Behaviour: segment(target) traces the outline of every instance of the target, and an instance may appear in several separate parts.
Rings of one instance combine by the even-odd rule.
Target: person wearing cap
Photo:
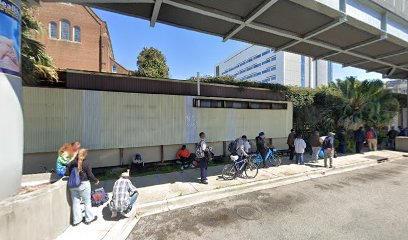
[[[329,159],[329,167],[332,168],[333,168],[333,164],[334,146],[334,138],[335,134],[333,132],[329,132],[323,142],[322,147],[324,151],[324,167],[328,168],[327,162],[328,157]]]
[[[289,147],[290,156],[289,159],[292,160],[293,160],[294,156],[295,148],[294,142],[296,137],[295,132],[295,130],[293,129],[291,129],[290,134],[289,134],[287,139],[287,143]]]
[[[112,218],[117,217],[117,213],[124,214],[129,213],[132,209],[133,205],[137,199],[139,194],[136,187],[132,183],[129,178],[129,170],[122,173],[120,178],[115,182],[112,193],[112,199],[109,205],[112,213]]]
[[[264,132],[260,132],[258,136],[257,136],[255,140],[256,140],[256,144],[257,150],[261,155],[263,160],[263,167],[266,168],[265,159],[269,149],[269,147],[266,142],[265,140],[265,136]]]

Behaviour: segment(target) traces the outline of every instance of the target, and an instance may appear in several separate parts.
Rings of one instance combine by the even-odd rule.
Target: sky
[[[157,23],[154,28],[150,27],[149,21],[118,14],[101,10],[94,9],[100,18],[107,22],[112,42],[115,60],[128,69],[133,70],[137,69],[136,63],[138,54],[145,47],[154,47],[163,52],[167,59],[167,63],[170,69],[170,78],[177,79],[187,79],[195,75],[199,72],[201,76],[206,75],[214,75],[214,69],[216,64],[232,54],[248,45],[247,43],[230,40],[223,42],[221,37],[205,34]],[[345,68],[338,64],[334,64],[333,71],[333,79],[343,79],[347,76],[356,76],[359,80],[370,79],[381,79],[381,75],[376,73],[367,73],[363,70],[349,67]]]

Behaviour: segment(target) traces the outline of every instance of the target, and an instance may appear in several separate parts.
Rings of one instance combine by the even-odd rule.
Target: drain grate
[[[244,219],[249,220],[257,220],[261,218],[262,216],[262,212],[255,208],[251,206],[246,206],[242,207],[238,207],[236,211],[237,215]]]

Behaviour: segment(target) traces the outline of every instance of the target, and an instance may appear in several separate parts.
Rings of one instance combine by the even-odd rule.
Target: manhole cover
[[[249,220],[256,220],[261,218],[262,217],[262,213],[257,209],[253,207],[247,206],[243,207],[241,207],[237,208],[236,213],[237,211],[237,215],[244,219]]]

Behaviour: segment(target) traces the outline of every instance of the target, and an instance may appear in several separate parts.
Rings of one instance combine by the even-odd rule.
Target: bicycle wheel
[[[248,162],[246,167],[245,170],[245,175],[249,178],[255,178],[257,176],[258,172],[258,166],[255,164],[251,162]]]
[[[222,176],[224,180],[233,180],[236,176],[237,173],[235,168],[234,165],[235,164],[228,164],[226,165],[225,165],[222,172]]]
[[[280,166],[282,162],[281,157],[280,155],[274,155],[274,156],[270,158],[270,161],[272,165],[276,167]]]
[[[256,154],[251,154],[249,157],[248,161],[253,163],[257,165],[259,164],[258,159],[257,160],[258,155]]]

